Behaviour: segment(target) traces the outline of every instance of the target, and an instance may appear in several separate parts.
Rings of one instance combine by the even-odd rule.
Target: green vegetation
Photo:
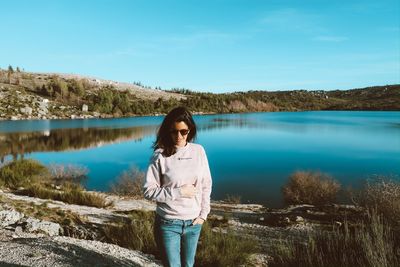
[[[106,207],[108,204],[103,196],[99,195],[99,194],[86,192],[80,184],[69,181],[65,181],[60,183],[60,179],[52,177],[48,169],[43,165],[35,160],[27,159],[19,159],[7,164],[0,169],[0,185],[15,190],[22,186],[23,190],[18,190],[18,193],[40,198],[58,200],[68,203],[98,207]],[[55,183],[61,184],[61,190],[54,189],[53,187]],[[71,174],[75,172],[70,171]]]
[[[340,188],[340,184],[327,175],[322,173],[316,172],[309,172],[299,171],[294,173],[290,176],[287,184],[283,187],[282,192],[283,190],[284,199],[287,204],[310,204],[321,205],[331,203],[333,203]]]
[[[19,187],[23,187],[36,182],[43,177],[48,177],[48,170],[42,164],[37,161],[29,159],[20,159],[22,160],[17,160],[3,166],[0,170],[0,185],[8,187],[12,189],[16,189]]]
[[[137,210],[138,211],[131,211],[128,220],[106,225],[104,228],[104,232],[107,243],[108,242],[116,244],[120,246],[135,250],[139,250],[145,253],[150,254],[156,255],[158,253],[153,231],[154,231],[154,224],[155,214],[154,212]]]
[[[195,266],[210,267],[218,266],[222,267],[246,266],[249,260],[250,254],[259,253],[258,242],[245,236],[237,236],[227,227],[228,232],[226,233],[212,231],[211,227],[206,220],[203,225],[197,252]]]

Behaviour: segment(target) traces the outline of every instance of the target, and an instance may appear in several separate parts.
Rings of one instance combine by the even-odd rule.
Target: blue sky
[[[42,72],[74,73],[125,82],[139,81],[146,85],[160,86],[164,89],[183,87],[198,91],[225,92],[255,90],[330,89],[346,89],[370,86],[400,83],[400,1],[381,0],[344,1],[331,1],[207,0],[131,0],[85,1],[81,0],[33,1],[14,1],[2,1],[0,10],[2,25],[0,44],[0,67],[6,68],[9,64],[22,67],[27,71]]]

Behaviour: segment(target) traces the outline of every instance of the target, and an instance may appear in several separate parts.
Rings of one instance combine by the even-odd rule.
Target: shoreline
[[[275,241],[286,238],[295,238],[299,240],[307,240],[309,233],[318,229],[329,228],[330,224],[339,225],[343,222],[343,214],[352,213],[356,214],[360,212],[355,206],[331,205],[324,207],[318,207],[311,205],[302,205],[290,206],[283,209],[271,209],[259,204],[232,204],[221,201],[211,201],[211,213],[206,221],[217,226],[211,230],[225,233],[229,231],[239,236],[248,236],[259,242],[262,253],[252,256],[255,262],[262,262],[260,266],[264,266],[270,257],[269,250]],[[0,190],[0,214],[6,210],[10,212],[14,209],[9,207],[13,201],[20,203],[27,203],[32,206],[40,207],[44,205],[50,209],[59,209],[77,214],[86,222],[79,226],[89,231],[84,239],[78,238],[65,237],[65,233],[53,236],[39,231],[39,234],[22,231],[17,220],[12,223],[0,228],[0,239],[6,239],[5,243],[14,244],[23,238],[30,238],[31,241],[23,243],[25,253],[27,244],[33,246],[37,242],[54,242],[58,244],[65,243],[65,238],[73,245],[79,244],[87,249],[93,243],[102,251],[113,247],[115,252],[110,252],[111,257],[115,257],[120,253],[130,253],[127,249],[101,242],[96,234],[90,232],[102,225],[122,220],[132,212],[141,211],[155,211],[155,203],[144,199],[136,199],[109,194],[95,192],[104,196],[108,201],[112,201],[114,205],[104,208],[97,208],[80,205],[68,204],[63,202],[19,195],[6,191]],[[159,262],[151,255],[144,255],[148,265],[138,265],[141,266],[158,266]],[[328,210],[335,211],[337,218],[327,212]],[[80,259],[75,256],[76,264]],[[36,263],[30,266],[41,266]],[[135,251],[130,250],[133,256]],[[18,262],[8,262],[16,264]],[[88,238],[94,241],[87,240]]]

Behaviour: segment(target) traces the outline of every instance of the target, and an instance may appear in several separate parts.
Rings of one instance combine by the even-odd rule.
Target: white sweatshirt
[[[188,142],[185,147],[177,147],[177,152],[169,157],[162,156],[162,149],[158,149],[154,152],[147,171],[143,188],[143,192],[146,199],[151,200],[155,200],[157,204],[156,212],[161,216],[168,219],[175,219],[188,220],[200,217],[206,220],[210,210],[210,198],[212,183],[211,175],[206,154],[204,149],[201,145]],[[186,184],[194,184],[198,192],[193,198],[184,198],[181,196],[180,187]]]

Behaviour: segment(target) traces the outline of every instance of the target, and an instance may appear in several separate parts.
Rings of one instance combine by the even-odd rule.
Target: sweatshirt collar
[[[176,146],[175,145],[176,149],[177,152],[180,151],[184,150],[188,148],[190,143],[188,141],[184,147],[180,147]]]

